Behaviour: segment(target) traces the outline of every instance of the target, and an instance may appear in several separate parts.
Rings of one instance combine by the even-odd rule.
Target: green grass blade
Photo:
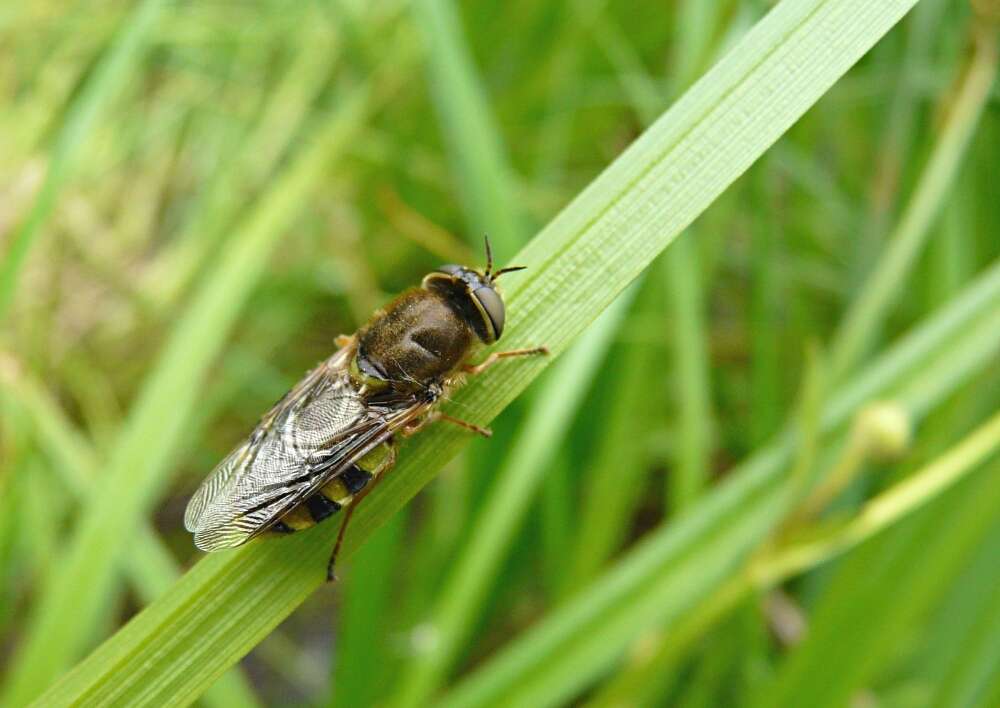
[[[402,674],[398,691],[388,705],[403,708],[424,705],[438,690],[480,615],[489,585],[495,578],[551,460],[558,450],[575,413],[622,319],[630,299],[622,297],[614,303],[555,367],[537,394],[508,455],[497,474],[495,484],[468,533],[469,540],[456,555],[452,571],[442,586],[440,598],[425,625],[435,636],[433,648],[417,656]]]
[[[135,527],[164,484],[166,470],[179,444],[185,421],[195,405],[201,381],[232,328],[241,307],[264,268],[268,258],[335,151],[341,148],[360,122],[368,102],[367,92],[361,89],[345,102],[259,203],[236,238],[232,240],[175,327],[157,363],[137,399],[66,554],[55,575],[36,608],[25,643],[17,654],[3,700],[21,706],[45,688],[75,657],[90,634],[103,596],[110,590],[116,564]]]
[[[165,3],[161,0],[143,0],[126,18],[102,57],[69,107],[53,147],[46,175],[29,213],[12,237],[0,265],[0,320],[4,319],[14,294],[22,267],[32,246],[53,211],[63,186],[72,173],[74,166],[101,111],[130,74],[136,61],[142,57],[142,49]]]
[[[504,345],[516,347],[544,343],[558,354],[707,206],[777,139],[913,5],[912,0],[895,0],[875,4],[862,0],[785,0],[558,216],[517,258],[531,269],[509,285],[509,322]],[[196,565],[164,598],[147,608],[42,699],[48,704],[128,702],[164,705],[189,702],[281,621],[320,583],[334,528],[321,527],[279,542],[257,543],[233,552],[211,556]],[[436,428],[409,443],[399,467],[382,482],[356,514],[345,544],[345,556],[422,488],[463,443],[459,432]],[[534,358],[478,378],[454,396],[475,423],[487,423],[548,364]]]
[[[425,36],[431,93],[441,120],[450,158],[456,177],[458,191],[461,196],[472,242],[477,244],[484,234],[489,235],[502,262],[515,253],[526,238],[519,218],[520,210],[514,198],[511,169],[505,156],[501,135],[491,114],[485,91],[479,78],[470,52],[464,41],[457,9],[451,0],[418,0],[413,7],[415,18]]]

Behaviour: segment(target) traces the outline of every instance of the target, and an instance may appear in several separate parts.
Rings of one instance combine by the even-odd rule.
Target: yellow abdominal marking
[[[338,479],[334,479],[322,487],[320,491],[326,498],[339,504],[343,507],[348,505],[353,500],[353,496],[348,492],[342,481]]]
[[[341,508],[345,507],[352,503],[359,490],[355,488],[355,495],[350,491],[342,474],[322,486],[308,498],[291,509],[281,517],[279,526],[283,525],[279,532],[284,533],[304,530],[311,527],[331,513],[333,509],[320,505],[316,508],[317,496],[323,497]],[[372,485],[377,476],[392,466],[395,460],[395,449],[391,442],[384,442],[357,460],[352,466],[371,476],[365,487]],[[355,470],[354,479],[359,470]],[[311,504],[315,509],[310,509]]]

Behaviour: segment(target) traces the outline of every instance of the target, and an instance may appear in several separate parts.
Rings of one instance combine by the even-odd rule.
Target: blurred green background
[[[628,649],[598,666],[585,651],[544,677],[556,703],[603,705],[919,706],[1000,704],[1000,466],[995,413],[1000,406],[1000,104],[996,83],[998,6],[989,0],[924,0],[680,238],[558,364],[495,422],[492,440],[474,440],[406,510],[381,529],[342,570],[339,584],[323,587],[204,696],[205,705],[419,706],[442,694],[474,705],[472,689],[503,680],[503,657],[530,657],[537,628],[567,627],[570,645],[618,641]],[[480,265],[486,232],[503,264],[772,7],[768,2],[443,1],[82,2],[41,0],[0,8],[0,663],[8,699],[36,694],[156,597],[199,557],[181,520],[189,494],[275,400],[386,300],[444,261]],[[621,563],[640,541],[714,509],[705,495],[752,466],[783,465],[805,480],[827,480],[802,492],[740,563],[717,569],[708,550],[728,541],[705,537],[668,576],[646,575],[631,597],[584,620],[556,610],[636,570]],[[43,670],[18,656],[45,619],[44,597],[87,506],[143,515],[142,531],[129,530],[131,557],[62,657]],[[119,468],[138,458],[157,470],[142,492],[95,500],[87,491],[110,459]],[[874,405],[850,394],[925,340],[934,341]],[[140,431],[130,416],[140,390],[179,392],[180,419],[147,411]],[[204,381],[157,375],[187,357],[208,367]],[[931,480],[957,465],[962,478],[950,486],[895,487],[907,479]],[[637,632],[619,614],[673,607]],[[805,445],[775,463],[785,427]],[[711,573],[708,592],[686,590],[687,577]],[[831,416],[847,422],[838,436],[817,432]],[[174,328],[192,335],[162,354]],[[201,329],[190,326],[192,309],[210,312]],[[796,543],[813,553],[781,555]]]

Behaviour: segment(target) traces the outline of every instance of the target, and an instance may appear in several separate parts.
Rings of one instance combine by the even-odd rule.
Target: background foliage
[[[625,284],[615,267],[642,269],[638,246],[603,261],[597,245],[667,243],[684,218],[612,228],[581,219],[606,201],[626,214],[648,183],[665,192],[679,183],[629,174],[654,163],[642,153],[702,106],[753,106],[795,118],[778,97],[721,92],[732,71],[765,68],[768,40],[788,56],[789,85],[830,59],[805,50],[814,18],[850,10],[855,0],[787,0],[768,27],[802,30],[776,39],[756,25],[772,6],[756,0],[687,3],[521,2],[109,3],[97,14],[88,3],[43,0],[0,10],[0,328],[0,703],[124,700],[200,700],[209,705],[532,705],[994,705],[1000,702],[1000,460],[1000,214],[995,181],[1000,138],[994,1],[924,0],[724,194],[497,420],[491,441],[470,440],[411,505],[361,525],[367,542],[342,565],[340,584],[313,589],[315,562],[328,543],[317,535],[202,563],[175,585],[197,556],[181,522],[185,502],[202,477],[298,377],[384,301],[442,261],[479,264],[484,231],[506,263],[728,49],[734,53],[619,163],[522,254],[533,270],[511,280],[513,340],[591,321]],[[456,399],[453,412],[475,418],[474,401],[494,412],[545,364],[539,362]],[[689,136],[689,167],[765,147],[737,135],[724,146]],[[266,622],[240,639],[239,603],[270,592],[274,624],[302,603],[274,632]],[[405,468],[385,496],[400,503],[420,486]],[[410,457],[435,472],[437,431]],[[53,689],[51,684],[111,635],[116,636]],[[156,599],[145,620],[118,629]],[[542,299],[545,282],[566,284]],[[236,670],[214,677],[249,650]]]

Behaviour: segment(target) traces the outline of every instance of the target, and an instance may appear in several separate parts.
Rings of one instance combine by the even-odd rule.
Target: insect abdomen
[[[271,527],[272,531],[285,534],[307,529],[324,520],[352,502],[357,494],[366,488],[374,478],[391,467],[395,460],[395,451],[391,442],[385,442],[355,462],[299,505],[293,508]]]

